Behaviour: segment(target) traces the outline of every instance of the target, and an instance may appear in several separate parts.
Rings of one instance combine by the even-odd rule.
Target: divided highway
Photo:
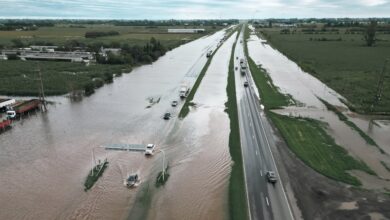
[[[244,49],[243,28],[240,34],[234,53],[234,66],[238,67],[235,71],[238,110],[241,141],[243,159],[250,220],[257,220],[263,219],[290,220],[294,218],[285,192],[270,148],[275,145],[272,135],[271,129],[260,106],[259,97],[257,93],[249,69],[246,75],[241,75],[240,70],[240,59],[245,57]],[[268,183],[265,175],[267,171],[274,171],[278,177],[278,181],[274,184]],[[246,81],[250,84],[247,88],[243,86]]]

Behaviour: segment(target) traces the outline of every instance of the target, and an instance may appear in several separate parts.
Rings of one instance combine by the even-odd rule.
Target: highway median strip
[[[234,53],[236,45],[237,39],[236,41],[233,45],[232,52],[229,64],[228,81],[226,90],[227,92],[228,101],[225,104],[227,113],[229,117],[230,121],[229,148],[230,154],[232,158],[233,162],[232,169],[229,181],[229,211],[230,219],[237,220],[249,219],[248,214],[248,210],[247,203],[244,171],[241,147],[239,128],[238,113],[237,106],[236,93],[236,89],[234,71]],[[238,38],[239,34],[238,33],[237,38]]]

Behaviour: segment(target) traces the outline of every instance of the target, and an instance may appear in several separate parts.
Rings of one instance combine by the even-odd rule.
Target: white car
[[[154,152],[155,146],[154,144],[149,144],[146,146],[145,153],[143,153],[147,156],[152,156]]]

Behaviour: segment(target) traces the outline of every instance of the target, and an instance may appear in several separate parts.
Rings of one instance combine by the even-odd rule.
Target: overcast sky
[[[0,0],[0,18],[66,18],[131,19],[213,19],[237,18],[239,19],[256,18],[300,18],[315,17],[319,18],[326,17],[390,17],[390,0]]]

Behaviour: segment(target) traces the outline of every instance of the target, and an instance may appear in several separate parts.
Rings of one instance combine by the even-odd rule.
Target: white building
[[[168,33],[201,33],[205,32],[205,29],[168,29]]]

